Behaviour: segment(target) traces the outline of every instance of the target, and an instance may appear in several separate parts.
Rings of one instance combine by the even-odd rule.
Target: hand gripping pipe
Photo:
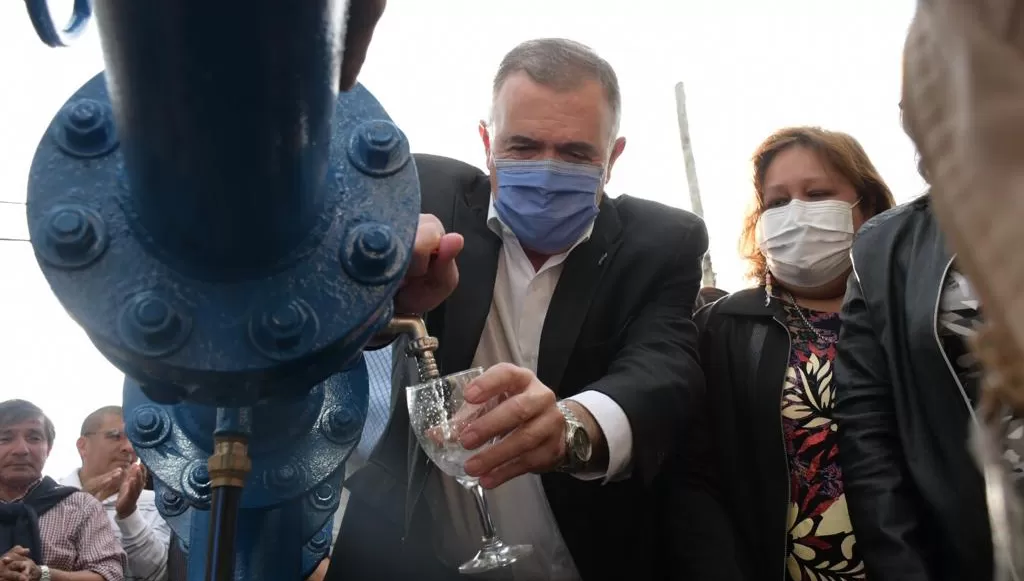
[[[415,333],[411,347],[426,374],[438,373],[430,352],[437,346],[417,319],[392,318],[392,300],[409,261],[418,219],[419,185],[408,142],[377,101],[361,86],[339,96],[338,85],[348,1],[340,0],[94,0],[74,0],[74,14],[66,28],[55,27],[45,0],[25,0],[34,26],[45,44],[61,47],[77,37],[95,10],[107,69],[72,94],[43,135],[30,168],[27,211],[33,249],[53,292],[102,354],[125,373],[124,406],[128,434],[153,476],[158,507],[188,553],[189,581],[304,580],[328,550],[346,460],[358,441],[366,414],[368,377],[361,350],[378,334]]]

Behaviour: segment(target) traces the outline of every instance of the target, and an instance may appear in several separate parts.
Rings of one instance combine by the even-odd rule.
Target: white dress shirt
[[[168,551],[170,540],[170,527],[157,511],[154,492],[150,490],[142,490],[136,505],[136,511],[124,519],[118,518],[116,512],[117,494],[113,495],[102,502],[112,526],[114,533],[127,555],[128,565],[124,572],[126,581],[164,581],[168,579],[167,569]],[[79,470],[75,470],[60,481],[61,484],[82,489]]]
[[[535,269],[514,234],[501,222],[491,202],[486,223],[502,240],[491,307],[472,365],[486,368],[501,362],[508,362],[536,371],[541,334],[548,309],[567,257],[580,244],[589,238],[592,227],[566,252],[553,256],[539,269]],[[490,510],[500,537],[509,544],[531,544],[534,554],[512,566],[514,580],[580,581],[579,574],[561,535],[538,474],[528,474],[516,478],[487,493]],[[480,527],[471,494],[452,478],[434,470],[430,496],[443,499],[444,506],[431,503],[436,516],[442,531],[441,550],[446,561],[458,564],[470,558],[480,547]],[[602,430],[609,451],[609,465],[606,473],[576,475],[579,479],[608,481],[628,477],[631,470],[632,433],[629,421],[621,407],[605,394],[594,391],[584,391],[570,398],[588,410]],[[556,391],[558,386],[547,386]]]

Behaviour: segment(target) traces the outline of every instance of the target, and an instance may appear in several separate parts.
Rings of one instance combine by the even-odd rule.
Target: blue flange
[[[111,362],[144,385],[152,400],[169,403],[184,400],[216,406],[250,406],[265,398],[300,395],[358,357],[362,347],[390,318],[391,301],[408,261],[418,219],[418,179],[405,136],[389,120],[379,103],[361,86],[338,97],[330,145],[329,183],[323,188],[323,210],[303,242],[262,271],[196,270],[194,259],[187,267],[155,242],[135,212],[137,197],[125,174],[104,79],[99,74],[81,88],[53,120],[36,153],[29,178],[28,211],[30,232],[39,263],[58,299]],[[243,218],[249,208],[237,208]]]
[[[364,359],[360,358],[357,365],[315,387],[306,398],[288,402],[269,402],[252,408],[249,446],[253,466],[244,486],[238,523],[236,579],[297,579],[296,573],[308,574],[327,553],[331,543],[333,516],[339,505],[345,461],[358,443],[367,410],[368,380]],[[211,493],[207,461],[213,450],[213,438],[218,412],[215,408],[192,404],[162,405],[151,402],[134,381],[125,381],[124,406],[127,433],[139,456],[153,474],[157,508],[189,552],[190,581],[201,580],[206,557]],[[259,562],[261,552],[273,550],[276,559]],[[237,576],[243,570],[249,571],[249,577]]]
[[[65,45],[82,31],[94,7],[108,70],[83,85],[55,116],[37,148],[30,173],[27,209],[32,244],[42,271],[61,304],[108,360],[127,374],[124,406],[128,435],[153,475],[158,508],[189,552],[189,581],[202,581],[209,550],[211,487],[207,464],[218,429],[247,435],[252,467],[241,493],[235,549],[235,580],[299,580],[311,571],[330,547],[331,518],[338,505],[345,462],[357,442],[366,415],[368,379],[360,350],[392,316],[392,300],[410,259],[420,209],[418,177],[406,138],[363,86],[337,96],[348,0],[237,0],[233,1],[177,0],[75,0],[73,18],[63,30],[54,25],[45,0],[25,0],[38,35],[49,46]]]

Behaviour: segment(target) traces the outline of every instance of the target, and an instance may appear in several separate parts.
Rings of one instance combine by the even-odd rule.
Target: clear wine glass
[[[466,403],[462,390],[483,373],[483,369],[479,367],[406,388],[406,392],[410,421],[419,443],[433,463],[473,494],[483,529],[483,546],[473,558],[459,567],[460,573],[467,574],[483,573],[508,566],[532,552],[531,545],[508,545],[498,537],[488,507],[483,488],[476,478],[466,474],[464,466],[467,459],[494,443],[496,439],[475,450],[465,450],[460,441],[461,434],[468,424],[497,405],[497,399],[481,405]]]

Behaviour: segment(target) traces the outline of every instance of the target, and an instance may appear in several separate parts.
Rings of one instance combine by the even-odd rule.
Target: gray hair
[[[621,111],[621,96],[617,76],[611,65],[588,46],[568,39],[547,38],[526,41],[513,48],[502,60],[493,81],[493,99],[496,99],[505,81],[515,73],[524,72],[536,83],[559,91],[577,88],[584,80],[597,80],[604,90],[612,115],[612,137],[617,136]]]

